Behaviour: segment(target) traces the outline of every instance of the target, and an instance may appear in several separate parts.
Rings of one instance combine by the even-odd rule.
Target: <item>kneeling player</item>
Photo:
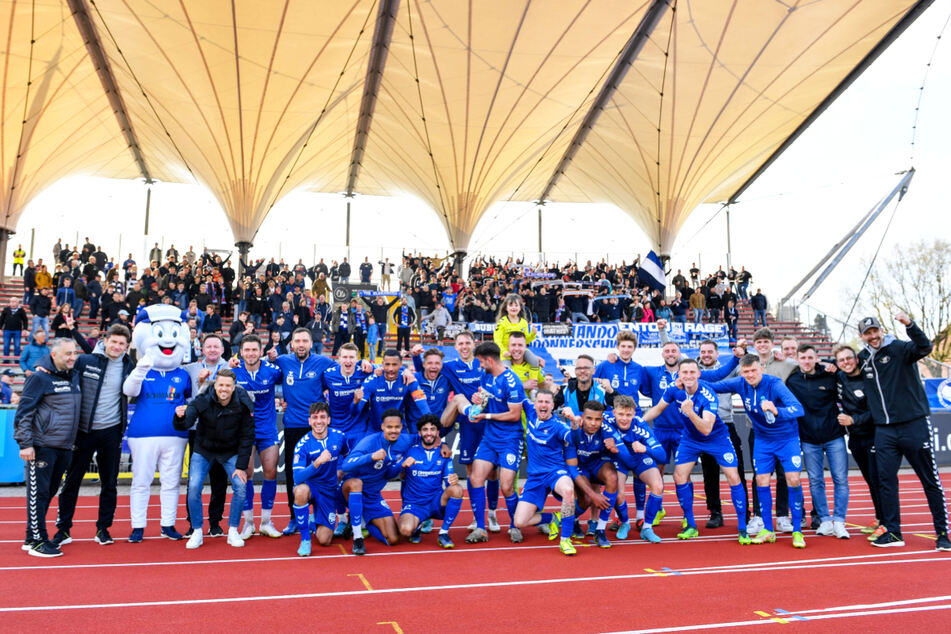
[[[440,422],[438,416],[431,414],[422,415],[417,423],[420,442],[411,447],[403,464],[403,484],[401,488],[402,507],[398,524],[400,534],[408,538],[411,543],[420,543],[421,523],[432,518],[444,520],[438,535],[438,542],[441,547],[451,549],[454,545],[449,536],[449,531],[461,508],[463,490],[458,483],[458,477],[452,472],[453,466],[451,457],[444,457],[439,450],[440,440],[439,436]]]
[[[316,524],[316,537],[320,545],[328,546],[331,542],[336,521],[335,504],[338,476],[337,465],[340,454],[346,454],[346,439],[343,432],[328,428],[330,420],[329,407],[324,401],[311,404],[309,411],[309,422],[311,430],[301,438],[294,450],[293,473],[296,484],[293,490],[295,519],[299,528],[301,543],[297,554],[308,557],[311,553],[311,531],[309,514],[311,500],[314,506],[314,520]]]
[[[751,540],[746,531],[746,493],[740,479],[737,467],[737,458],[726,426],[718,416],[718,401],[715,393],[709,385],[699,380],[700,370],[698,363],[693,359],[685,359],[680,362],[677,382],[683,387],[671,386],[665,391],[660,401],[645,414],[645,420],[650,420],[666,409],[671,403],[676,403],[678,409],[677,414],[683,425],[683,434],[675,456],[675,466],[674,479],[678,498],[687,524],[677,538],[688,539],[699,536],[693,512],[693,485],[690,479],[691,471],[703,452],[714,456],[724,473],[731,488],[731,498],[738,517],[738,539],[740,544],[750,544]]]
[[[575,482],[591,499],[604,498],[595,492],[578,472],[576,455],[571,439],[570,426],[553,416],[554,398],[550,391],[542,389],[537,392],[534,407],[526,402],[525,406],[527,422],[527,477],[515,513],[515,525],[520,528],[542,524],[549,525],[549,540],[557,538],[560,530],[560,551],[566,555],[573,555],[577,552],[571,540],[575,509]],[[541,512],[550,490],[562,501],[561,514]]]
[[[614,399],[613,413],[605,415],[605,422],[616,430],[622,444],[617,445],[618,452],[613,458],[618,474],[618,492],[622,498],[628,471],[632,473],[650,490],[646,501],[644,522],[640,529],[641,539],[653,543],[659,543],[662,539],[653,532],[653,522],[662,507],[664,490],[663,477],[658,465],[666,458],[666,450],[655,438],[650,428],[640,419],[635,419],[636,403],[632,397],[620,395]],[[626,539],[630,529],[630,520],[620,523],[617,533],[618,539]]]
[[[593,485],[603,485],[603,497],[607,503],[606,508],[592,499],[582,489],[578,499],[578,509],[586,509],[590,506],[596,506],[599,510],[594,535],[597,545],[602,548],[610,548],[611,544],[604,533],[618,494],[618,474],[611,457],[617,450],[614,431],[603,422],[604,405],[597,401],[590,400],[584,405],[581,427],[572,432],[571,439],[578,457],[579,470],[581,477]]]
[[[410,448],[418,440],[416,435],[402,434],[403,422],[399,409],[391,408],[384,411],[381,416],[381,431],[368,435],[356,445],[341,466],[345,479],[342,486],[342,493],[348,504],[353,533],[353,554],[362,556],[366,552],[361,528],[365,520],[369,521],[367,528],[370,533],[384,544],[393,545],[398,541],[399,535],[394,516],[382,495],[382,491],[388,480],[398,474]]]

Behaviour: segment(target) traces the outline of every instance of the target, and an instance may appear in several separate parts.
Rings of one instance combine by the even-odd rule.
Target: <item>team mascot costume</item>
[[[124,382],[123,391],[128,397],[136,397],[136,405],[128,427],[127,436],[132,458],[132,482],[130,490],[130,503],[132,531],[129,542],[142,542],[145,527],[151,486],[155,472],[159,472],[161,488],[160,494],[162,535],[171,539],[182,539],[174,527],[180,492],[180,480],[188,433],[174,430],[173,421],[176,407],[184,405],[191,394],[190,375],[180,366],[189,347],[189,329],[181,320],[181,310],[171,305],[153,305],[141,309],[136,317],[132,340],[138,355],[137,365]]]

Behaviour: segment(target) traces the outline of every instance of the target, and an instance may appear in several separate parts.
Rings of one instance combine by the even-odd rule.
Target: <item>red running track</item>
[[[666,542],[653,546],[633,537],[604,550],[585,543],[575,558],[563,557],[545,536],[527,530],[525,544],[511,545],[503,532],[486,544],[467,546],[463,540],[472,514],[464,510],[453,533],[457,548],[447,552],[436,547],[434,532],[419,544],[388,547],[369,539],[367,557],[350,556],[348,541],[318,548],[310,559],[296,557],[297,538],[252,538],[244,549],[229,548],[223,539],[207,539],[200,549],[186,552],[184,543],[158,539],[157,506],[150,507],[152,518],[145,543],[100,546],[91,541],[96,513],[94,496],[81,497],[73,534],[75,542],[64,547],[67,556],[45,561],[21,552],[25,512],[23,498],[0,498],[0,618],[6,632],[41,627],[63,631],[171,631],[200,624],[203,630],[290,629],[343,632],[552,631],[606,631],[783,627],[783,631],[946,630],[951,614],[951,553],[936,552],[930,514],[915,476],[901,476],[905,548],[872,549],[857,528],[873,519],[868,493],[860,479],[852,478],[849,520],[857,525],[850,541],[818,536],[806,530],[807,549],[794,550],[787,535],[770,545],[741,546],[735,542],[735,518],[727,514],[727,526],[685,543],[675,539],[681,515],[670,495],[665,501],[669,514],[657,531]],[[121,496],[113,537],[124,538],[129,532],[127,496]],[[287,522],[287,508],[276,505],[276,524]],[[699,520],[707,515],[699,495],[695,511]],[[724,483],[722,499],[730,499]]]

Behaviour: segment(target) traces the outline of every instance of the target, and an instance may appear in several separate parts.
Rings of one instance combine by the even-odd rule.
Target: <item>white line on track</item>
[[[494,587],[531,586],[567,583],[593,582],[657,578],[654,573],[635,574],[496,582],[388,588],[369,590],[343,591],[280,595],[229,597],[138,602],[2,607],[0,613],[74,610],[89,609],[124,608],[233,603],[251,601],[272,601],[406,593],[474,589]],[[880,555],[860,556],[867,560],[858,561],[810,560],[706,567],[677,570],[682,575],[697,575],[786,570],[796,570],[843,567],[939,562],[947,562],[948,558],[940,557],[909,559],[870,559],[876,557],[888,557],[888,552]],[[906,554],[927,554],[931,551],[920,551]]]

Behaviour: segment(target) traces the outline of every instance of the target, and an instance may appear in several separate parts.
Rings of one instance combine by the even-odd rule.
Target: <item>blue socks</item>
[[[252,479],[248,479],[245,485],[245,499],[243,509],[245,511],[253,510],[255,493],[254,484]],[[262,492],[262,500],[263,498],[263,490]]]
[[[486,487],[473,487],[469,488],[470,502],[478,528],[484,530],[486,526]],[[351,518],[353,513],[351,506]]]
[[[638,478],[633,480],[632,484],[635,500],[635,506],[637,510],[645,509],[646,488],[646,484]]]
[[[343,517],[347,510],[347,504],[343,497],[342,493],[342,489],[338,486],[335,491],[335,512],[338,517]],[[262,498],[263,496],[263,490],[262,492]]]
[[[617,513],[618,519],[621,523],[625,523],[629,522],[629,517],[627,501],[619,498],[619,502],[616,503],[615,508]]]
[[[662,497],[651,493],[646,500],[646,505],[644,522],[645,526],[652,526],[654,521],[662,506]]]
[[[795,487],[788,487],[788,493],[789,505],[794,532],[801,532],[802,527],[803,505],[804,507],[802,485]]]
[[[575,515],[563,515],[561,519],[560,534],[561,539],[570,539],[572,534],[575,519]]]
[[[374,524],[370,523],[367,527],[367,529],[370,535],[385,545],[389,545],[388,541],[382,533]]]
[[[310,541],[309,514],[309,504],[301,505],[293,505],[295,520],[299,529],[299,533],[302,541]]]
[[[602,531],[606,529],[607,522],[610,518],[611,512],[615,505],[618,496],[617,492],[610,493],[604,491],[604,495],[608,502],[609,506],[605,509],[600,510],[597,519],[596,530]]]
[[[512,495],[505,498],[506,507],[509,515],[510,521],[510,528],[515,528],[514,519],[515,513],[519,498],[518,493],[513,493]]]
[[[440,530],[440,534],[447,534],[458,514],[461,508],[462,502],[461,498],[450,497],[447,502],[447,503],[442,526]]]
[[[746,531],[747,526],[746,521],[746,490],[742,483],[730,486],[732,502],[738,518],[738,531]]]
[[[760,512],[764,525],[766,531],[774,532],[772,512],[772,498],[770,486],[757,486],[757,490],[760,508]]]
[[[353,526],[353,539],[362,539],[361,525],[363,520],[362,516],[363,506],[362,492],[350,492],[348,498],[348,503],[350,514],[351,525]]]
[[[493,511],[497,509],[500,491],[499,482],[498,480],[487,480],[485,486],[488,509]]]
[[[261,505],[263,510],[269,510],[273,509],[277,488],[277,481],[276,480],[264,480],[261,489]],[[253,487],[249,490],[250,492],[253,505]],[[250,508],[246,506],[245,508]]]
[[[692,483],[688,483],[676,485],[676,493],[686,520],[688,527],[696,528],[696,524],[693,511],[693,503],[694,499]]]

